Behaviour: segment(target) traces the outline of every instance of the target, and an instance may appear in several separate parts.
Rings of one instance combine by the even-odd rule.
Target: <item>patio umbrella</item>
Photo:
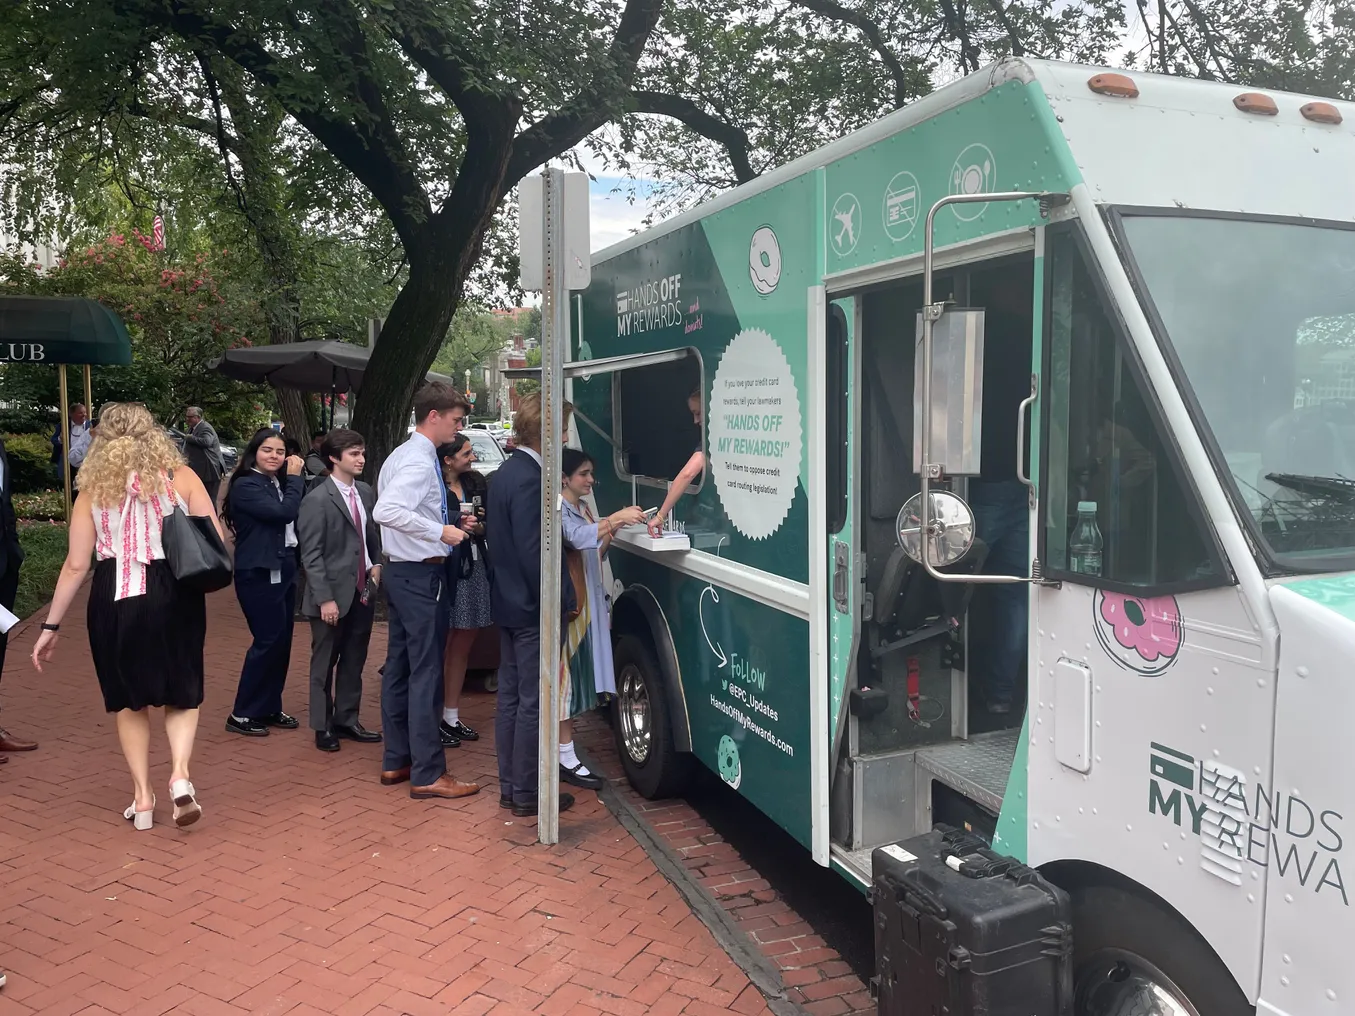
[[[230,349],[209,364],[212,368],[233,379],[250,382],[265,382],[273,387],[312,392],[331,393],[331,425],[333,413],[333,397],[339,393],[359,392],[370,353],[368,348],[338,341],[318,340],[257,347]],[[450,384],[452,379],[430,371],[425,379]]]

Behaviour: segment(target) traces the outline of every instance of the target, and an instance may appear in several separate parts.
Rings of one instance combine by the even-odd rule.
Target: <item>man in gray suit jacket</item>
[[[353,430],[336,429],[328,433],[320,451],[332,473],[304,497],[296,525],[301,561],[307,579],[300,612],[310,620],[312,631],[309,719],[320,751],[338,751],[340,737],[363,743],[379,743],[381,735],[364,729],[358,719],[364,667],[373,623],[374,603],[381,576],[379,528],[372,518],[375,497],[369,485],[357,479],[365,466],[364,439]]]
[[[193,406],[185,410],[186,431],[183,437],[185,454],[189,467],[198,475],[212,500],[216,504],[220,483],[225,471],[218,435],[212,426],[203,417],[201,408]]]

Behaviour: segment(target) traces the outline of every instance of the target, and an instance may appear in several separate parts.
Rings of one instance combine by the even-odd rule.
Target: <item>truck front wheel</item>
[[[1184,920],[1159,908],[1142,897],[1115,887],[1091,886],[1072,891],[1074,940],[1075,1016],[1252,1016],[1255,1012],[1220,959]]]
[[[674,796],[680,793],[686,781],[689,757],[676,749],[660,669],[648,645],[635,635],[625,635],[620,638],[614,654],[617,695],[614,701],[613,727],[617,749],[629,782],[644,798],[651,799]]]

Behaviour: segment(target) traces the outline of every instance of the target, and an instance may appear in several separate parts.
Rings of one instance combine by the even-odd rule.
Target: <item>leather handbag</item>
[[[174,511],[164,519],[162,531],[162,546],[166,560],[176,580],[184,587],[197,592],[208,593],[222,589],[232,582],[233,566],[231,557],[211,518],[186,514],[181,506],[176,505]]]
[[[582,553],[575,549],[566,547],[564,554],[568,577],[572,583],[575,595],[575,608],[571,611],[564,611],[564,620],[569,623],[578,618],[582,611],[588,595],[586,581],[586,575]]]

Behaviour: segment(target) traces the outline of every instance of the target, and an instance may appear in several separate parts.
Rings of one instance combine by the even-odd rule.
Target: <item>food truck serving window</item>
[[[665,486],[681,471],[696,450],[704,448],[705,431],[704,416],[706,397],[701,359],[693,350],[688,355],[674,361],[616,371],[612,376],[614,438],[619,449],[616,456],[617,473],[624,479]],[[700,408],[701,424],[697,423],[692,411],[693,404]],[[704,477],[688,490],[699,489]]]

